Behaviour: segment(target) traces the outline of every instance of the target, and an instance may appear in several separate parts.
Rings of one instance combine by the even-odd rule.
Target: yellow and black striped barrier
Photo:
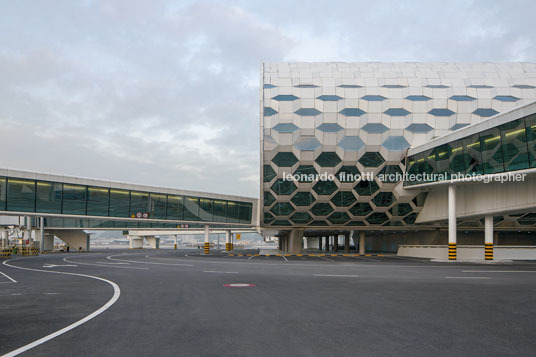
[[[22,256],[35,256],[39,255],[39,251],[37,248],[23,247],[20,250]]]
[[[485,243],[485,260],[493,260],[493,243]]]
[[[232,249],[232,243],[226,243],[226,251],[231,251]]]
[[[204,245],[204,254],[209,254],[210,252],[210,244],[209,242],[205,242]]]
[[[457,252],[456,243],[448,243],[448,260],[457,260]]]
[[[378,257],[383,257],[383,254],[249,254],[231,253],[226,256],[232,257],[234,256],[241,257],[245,256],[250,257],[252,256],[257,257],[273,257],[271,256],[280,257],[327,257],[325,256],[332,257],[358,257],[362,256],[369,257],[373,256]]]
[[[0,258],[8,258],[10,257],[12,253],[12,249],[3,249],[1,250],[0,251]]]

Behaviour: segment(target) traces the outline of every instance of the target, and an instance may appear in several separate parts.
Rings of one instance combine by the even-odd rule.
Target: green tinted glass
[[[62,183],[44,182],[38,181],[36,188],[36,212],[55,213],[61,213],[62,201]]]

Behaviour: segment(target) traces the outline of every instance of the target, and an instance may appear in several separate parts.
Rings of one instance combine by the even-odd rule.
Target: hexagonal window
[[[316,216],[325,216],[334,211],[333,207],[328,203],[317,203],[311,208],[311,212]]]
[[[297,130],[299,129],[295,124],[291,123],[280,123],[276,125],[272,128],[272,129],[277,131],[281,133],[292,133]]]
[[[339,191],[332,197],[331,202],[336,206],[342,207],[346,207],[352,205],[356,200],[355,196],[354,195],[351,191]]]
[[[294,87],[299,88],[318,88],[318,86],[313,84],[299,84],[301,85],[297,85]]]
[[[356,166],[342,166],[340,170],[336,173],[336,177],[338,178],[340,182],[353,182],[357,181],[360,177],[360,173]]]
[[[384,88],[397,89],[402,88],[406,88],[406,86],[397,84],[387,84],[382,86]]]
[[[273,221],[274,219],[274,218],[270,213],[266,212],[264,212],[264,223],[269,223]]]
[[[515,102],[519,100],[519,98],[509,95],[498,95],[493,98],[494,99],[503,102]]]
[[[380,192],[374,197],[372,201],[379,207],[386,207],[390,206],[394,201],[395,203],[395,198],[393,194],[390,192]]]
[[[278,195],[289,195],[293,193],[296,189],[296,185],[291,181],[287,181],[282,179],[277,179],[274,183],[271,188],[273,192],[274,192]]]
[[[287,220],[274,220],[271,225],[274,226],[292,226],[292,224]]]
[[[264,206],[269,206],[273,203],[274,203],[276,199],[275,198],[270,192],[266,192],[265,190],[264,195]]]
[[[273,99],[277,101],[293,101],[299,99],[299,98],[293,95],[278,95],[272,98]]]
[[[471,124],[462,123],[458,123],[454,125],[449,129],[452,130],[457,130],[467,126]]]
[[[270,210],[271,212],[277,216],[281,216],[288,215],[295,211],[294,207],[289,203],[287,202],[277,202]]]
[[[474,114],[483,117],[490,117],[495,115],[499,113],[499,112],[491,108],[478,108],[472,113]]]
[[[309,192],[297,192],[293,197],[291,200],[296,206],[308,206],[315,202],[315,197]]]
[[[449,99],[455,101],[472,101],[476,100],[475,98],[470,96],[464,95],[454,95],[449,98]]]
[[[402,151],[408,148],[410,145],[407,141],[403,136],[390,136],[382,143],[382,147],[383,146],[390,151]]]
[[[296,212],[290,219],[291,221],[298,224],[305,224],[311,221],[313,219],[312,218],[308,213],[304,212]]]
[[[390,116],[406,116],[410,114],[410,112],[402,108],[390,108],[383,113],[386,114]]]
[[[323,221],[320,221],[316,220],[318,221],[313,221],[313,222],[308,225],[310,226],[328,226],[327,222]]]
[[[354,185],[354,190],[361,196],[369,196],[373,194],[377,191],[379,190],[379,188],[378,184],[374,181],[361,180],[355,187]]]
[[[410,224],[414,224],[417,217],[417,213],[411,213],[406,217],[402,220],[406,223],[412,225]]]
[[[431,84],[424,86],[428,88],[438,89],[442,89],[449,88],[449,86],[438,84],[440,85],[436,84]]]
[[[440,117],[446,117],[454,115],[455,113],[449,109],[445,108],[434,108],[428,112],[429,114]]]
[[[345,116],[352,117],[358,117],[366,113],[362,110],[358,108],[346,108],[342,110],[339,113]]]
[[[325,181],[319,181],[314,185],[313,189],[317,194],[322,195],[330,195],[337,190],[337,186],[334,181],[327,180],[323,180]]]
[[[409,95],[411,96],[407,96],[405,99],[412,101],[427,101],[432,99],[428,97],[423,95]]]
[[[410,204],[406,203],[399,203],[399,204],[393,207],[390,211],[393,216],[404,216],[411,212],[412,210],[412,208]]]
[[[352,221],[348,223],[347,226],[366,226],[366,224],[362,221]]]
[[[263,88],[268,89],[276,88],[276,86],[271,84],[264,84]]]
[[[276,173],[273,168],[269,165],[264,165],[263,168],[263,182],[269,182],[274,178],[276,177]]]
[[[412,199],[412,202],[418,207],[423,207],[427,196],[427,192],[422,192],[418,194],[417,195],[416,197]]]
[[[373,210],[370,204],[364,202],[360,202],[355,205],[349,210],[352,215],[357,216],[365,216],[372,212]]]
[[[340,85],[337,87],[344,88],[361,88],[363,87],[359,85],[347,84],[342,84],[344,85]]]
[[[300,165],[294,172],[294,176],[298,175],[297,180],[299,182],[313,182],[316,178],[318,174],[318,173],[314,167],[315,166],[309,165]]]
[[[365,167],[377,167],[384,163],[385,161],[381,155],[377,152],[366,152],[359,160],[360,163]]]
[[[378,174],[378,178],[379,178],[381,182],[391,183],[395,183],[401,181],[403,173],[399,166],[395,165],[386,165],[386,166],[382,168]]]
[[[343,129],[339,124],[335,123],[323,123],[317,127],[317,129],[323,132],[337,132]]]
[[[374,213],[367,217],[366,219],[369,224],[376,224],[374,225],[382,224],[388,221],[389,219],[389,217],[384,213]]]
[[[339,141],[338,146],[345,150],[346,151],[359,151],[365,145],[361,138],[357,136],[345,136]]]
[[[380,95],[366,95],[360,98],[363,100],[370,101],[382,101],[388,99]]]
[[[492,88],[493,88],[495,87],[488,85],[476,84],[474,85],[469,85],[468,88],[487,89]]]
[[[368,123],[362,127],[362,130],[366,131],[367,133],[374,134],[379,134],[383,133],[389,129],[384,125],[379,123]]]
[[[294,112],[297,114],[301,116],[315,116],[321,114],[321,112],[315,108],[301,108]]]
[[[323,101],[337,101],[343,99],[343,98],[337,95],[322,95],[316,98]]]
[[[274,115],[278,113],[277,111],[270,107],[264,107],[264,116],[267,117]]]
[[[298,149],[302,151],[313,151],[321,145],[321,144],[317,138],[313,137],[300,137],[294,144],[294,146]]]
[[[520,84],[515,85],[511,86],[514,88],[523,89],[532,89],[536,88],[536,86]]]
[[[290,167],[294,165],[298,160],[292,152],[279,152],[272,160],[273,163],[280,167]]]
[[[430,125],[422,123],[413,123],[405,129],[415,133],[426,133],[434,129],[430,126]]]
[[[350,219],[350,217],[344,212],[335,212],[330,216],[328,217],[328,221],[329,221],[334,224],[343,224],[349,221]]]
[[[335,152],[323,152],[316,158],[315,162],[322,167],[334,167],[338,165],[342,160],[339,157]]]

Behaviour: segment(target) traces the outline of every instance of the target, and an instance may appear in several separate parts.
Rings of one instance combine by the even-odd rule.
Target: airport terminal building
[[[532,105],[536,100],[536,63],[275,63],[262,65],[261,82],[261,210],[260,224],[265,232],[280,235],[281,249],[299,253],[302,237],[307,237],[305,247],[338,250],[339,234],[345,236],[344,245],[348,249],[350,234],[371,237],[371,248],[379,250],[403,244],[445,244],[457,239],[448,230],[458,230],[461,242],[483,244],[484,228],[497,240],[497,232],[504,231],[503,237],[520,242],[531,242],[531,231],[536,230],[536,208],[533,175],[536,170],[536,107]],[[487,184],[473,180],[452,184],[450,179],[453,172],[490,178],[501,173],[516,172],[523,173],[525,181]],[[436,177],[423,183],[406,175],[418,173],[445,173],[445,180]],[[449,203],[455,212],[454,220],[447,214]],[[502,197],[496,201],[481,201],[491,196]],[[480,196],[469,200],[472,192],[480,192]],[[523,202],[515,201],[516,193]],[[500,192],[511,193],[505,198]]]

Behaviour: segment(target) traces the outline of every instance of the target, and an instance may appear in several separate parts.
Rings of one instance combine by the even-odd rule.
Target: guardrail
[[[0,252],[0,258],[7,258],[11,257],[12,251],[12,249],[1,249]]]

